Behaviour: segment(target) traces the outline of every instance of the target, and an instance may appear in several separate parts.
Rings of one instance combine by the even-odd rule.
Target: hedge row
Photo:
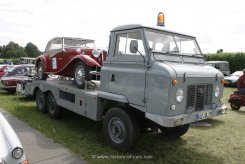
[[[232,73],[239,70],[243,70],[245,67],[245,52],[239,52],[235,53],[220,53],[212,54],[208,54],[208,56],[207,60],[210,61],[228,61],[229,63],[230,68],[230,72]]]

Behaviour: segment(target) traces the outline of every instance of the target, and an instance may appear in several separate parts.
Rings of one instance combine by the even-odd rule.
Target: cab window
[[[115,55],[118,56],[140,56],[140,52],[143,55],[145,55],[145,51],[143,41],[141,37],[140,32],[132,32],[128,33],[118,34],[116,38],[116,49]],[[130,42],[134,40],[138,42],[138,51],[135,53],[130,52]]]

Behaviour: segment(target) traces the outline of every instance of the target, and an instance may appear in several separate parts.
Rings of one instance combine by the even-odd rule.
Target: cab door
[[[115,33],[116,38],[114,42],[115,43],[114,48],[114,55],[110,60],[108,65],[107,63],[107,67],[109,74],[109,89],[108,87],[109,92],[118,94],[123,95],[127,97],[130,104],[141,106],[145,106],[145,94],[146,76],[147,68],[145,63],[146,61],[146,53],[144,44],[143,40],[143,36],[140,30],[132,30],[120,32]],[[138,52],[130,52],[130,43],[133,41],[138,43]]]

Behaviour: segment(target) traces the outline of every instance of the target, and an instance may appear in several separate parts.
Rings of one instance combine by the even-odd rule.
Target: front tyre
[[[91,80],[89,73],[90,72],[90,68],[82,62],[80,61],[75,64],[73,76],[74,76],[74,84],[75,84],[77,88],[84,89],[85,87],[85,83],[86,79],[87,81]]]
[[[37,76],[39,80],[46,80],[48,76],[46,76],[48,75],[44,73],[44,67],[42,62],[40,62],[42,61],[38,62],[37,67]]]
[[[190,124],[185,124],[183,125],[182,125],[174,127],[160,127],[161,132],[162,130],[163,135],[165,135],[170,138],[178,138],[183,135],[188,131]]]
[[[230,105],[231,109],[234,110],[239,110],[240,108],[240,103],[238,102],[231,102]]]
[[[105,138],[110,145],[115,149],[120,151],[125,152],[131,149],[133,145],[134,145],[137,138],[138,133],[139,133],[137,121],[136,120],[132,114],[120,108],[114,107],[110,109],[109,110],[106,114],[103,121],[103,129]]]

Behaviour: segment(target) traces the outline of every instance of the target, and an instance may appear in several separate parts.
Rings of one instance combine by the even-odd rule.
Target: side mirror
[[[132,40],[130,43],[130,52],[132,53],[136,53],[138,50],[138,42],[136,40]]]

